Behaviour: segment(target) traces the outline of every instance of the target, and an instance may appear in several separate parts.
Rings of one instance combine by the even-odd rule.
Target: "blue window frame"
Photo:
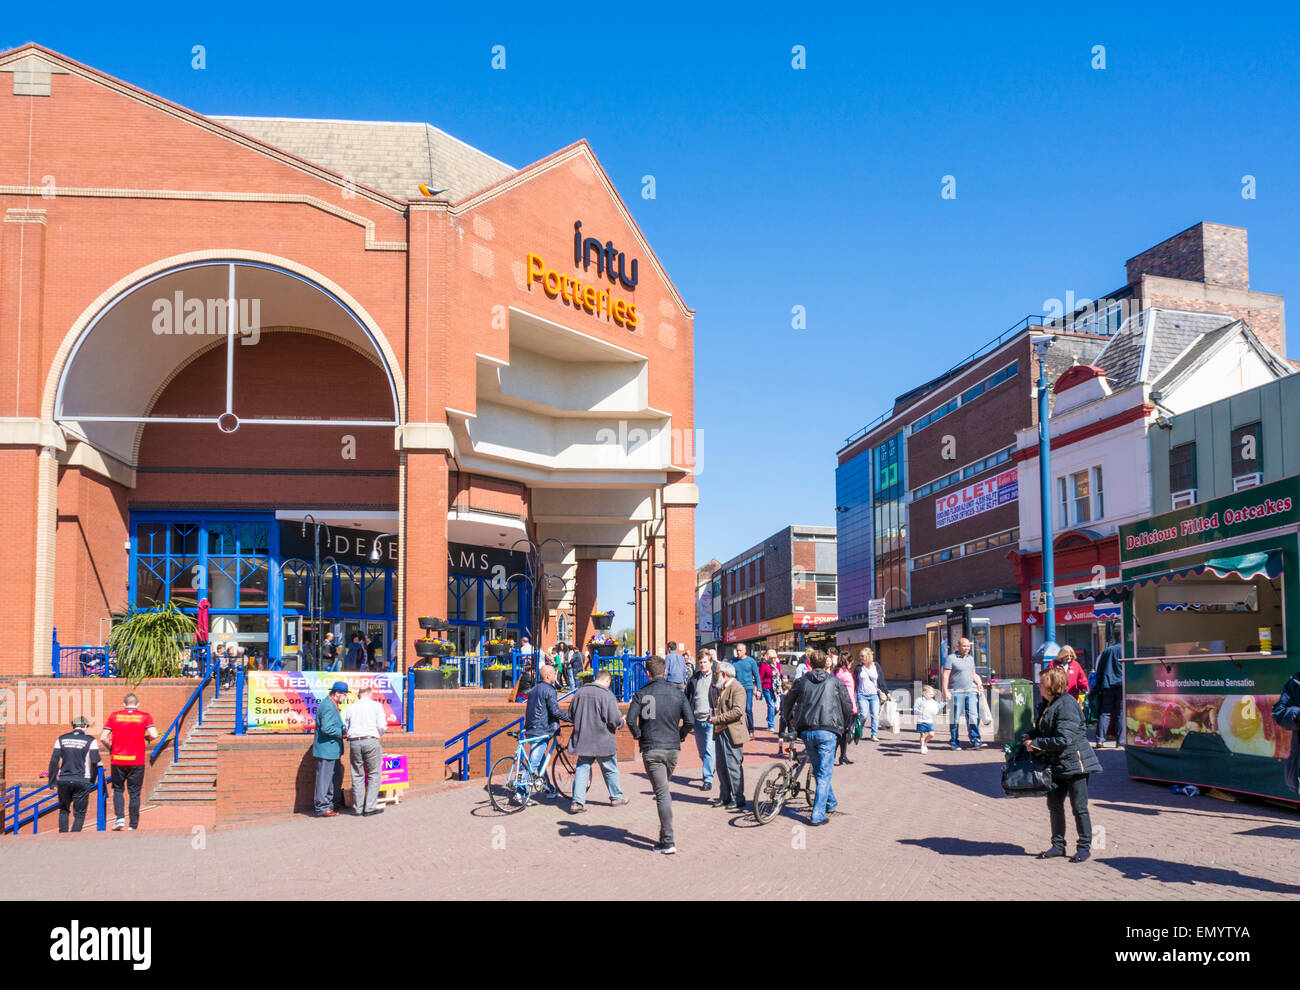
[[[472,653],[486,637],[488,616],[505,616],[508,635],[518,642],[522,635],[532,635],[529,626],[529,596],[526,582],[520,579],[511,580],[502,585],[491,578],[452,574],[448,581],[447,620],[450,625],[464,629],[466,633],[464,648]]]

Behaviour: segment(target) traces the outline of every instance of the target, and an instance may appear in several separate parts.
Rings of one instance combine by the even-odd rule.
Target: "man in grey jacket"
[[[617,701],[610,690],[611,674],[606,670],[596,675],[592,683],[581,687],[570,704],[569,713],[573,723],[573,730],[568,745],[569,752],[575,759],[573,798],[570,809],[572,815],[586,812],[586,799],[593,763],[599,763],[613,806],[627,805],[628,801],[622,793],[616,755],[617,749],[615,734],[624,721],[619,711]]]

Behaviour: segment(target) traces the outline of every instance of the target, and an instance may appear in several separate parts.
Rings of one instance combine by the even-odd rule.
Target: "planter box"
[[[448,625],[445,620],[433,617],[420,617],[418,620],[419,626],[422,630],[431,631],[440,631],[448,629]]]
[[[482,686],[486,689],[504,689],[513,686],[513,671],[509,667],[498,670],[485,669],[482,673]]]
[[[442,648],[433,642],[420,639],[414,642],[416,656],[424,658],[438,657],[442,655]]]
[[[597,630],[606,631],[612,628],[614,617],[613,613],[608,615],[592,615],[594,625]]]
[[[608,657],[616,656],[619,651],[619,644],[593,644],[591,648],[593,656]]]
[[[413,676],[414,688],[418,690],[441,689],[443,678],[442,671],[438,669],[413,669]]]
[[[494,657],[498,657],[509,656],[512,648],[507,645],[496,645],[488,644],[486,647],[487,655]]]

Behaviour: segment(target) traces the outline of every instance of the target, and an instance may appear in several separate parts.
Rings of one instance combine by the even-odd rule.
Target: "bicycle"
[[[802,793],[810,810],[814,805],[816,784],[810,757],[800,737],[794,733],[782,733],[779,737],[782,741],[791,744],[791,752],[787,759],[769,764],[760,774],[753,794],[752,805],[754,816],[760,824],[765,824],[777,817],[788,800],[796,800]],[[794,743],[801,743],[800,752],[795,752]]]
[[[503,814],[513,814],[533,803],[532,795],[547,792],[571,799],[573,794],[574,768],[565,746],[558,741],[558,732],[548,736],[523,736],[521,732],[509,731],[508,735],[519,740],[516,752],[510,756],[503,756],[494,763],[489,773],[487,787],[490,801],[495,810]],[[546,739],[546,753],[538,772],[532,772],[528,757],[533,745]]]

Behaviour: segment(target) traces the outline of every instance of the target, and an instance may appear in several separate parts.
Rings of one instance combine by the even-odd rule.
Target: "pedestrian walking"
[[[667,644],[667,652],[665,656],[666,671],[665,679],[679,689],[684,691],[687,674],[685,659],[677,649],[677,644],[670,640]]]
[[[1088,690],[1089,684],[1087,675],[1077,658],[1076,652],[1071,646],[1061,646],[1057,655],[1052,662],[1052,667],[1060,667],[1067,672],[1067,691],[1077,702]]]
[[[734,675],[745,692],[745,718],[748,734],[752,735],[754,728],[752,712],[753,703],[759,696],[759,687],[760,677],[757,663],[747,653],[747,646],[742,643],[737,645],[733,663]]]
[[[354,812],[364,816],[383,813],[377,804],[382,776],[383,758],[381,739],[387,728],[387,717],[383,705],[373,699],[371,686],[363,685],[357,689],[358,700],[350,706],[343,720],[349,747]]]
[[[1275,724],[1281,729],[1291,731],[1290,752],[1284,767],[1284,776],[1287,786],[1294,791],[1300,792],[1300,673],[1296,673],[1287,681],[1271,712]]]
[[[123,708],[110,714],[106,720],[100,741],[110,752],[115,822],[112,830],[122,830],[127,824],[123,810],[124,790],[129,793],[129,828],[136,831],[139,823],[140,798],[145,776],[146,744],[159,738],[152,715],[139,709],[137,695],[128,692],[123,701]]]
[[[781,688],[781,669],[777,650],[769,649],[764,655],[763,661],[759,664],[760,685],[766,708],[767,730],[775,732],[777,727],[776,718],[779,708],[779,696]]]
[[[863,648],[859,654],[859,664],[856,671],[858,717],[862,720],[864,729],[869,729],[869,737],[871,741],[878,741],[879,715],[881,703],[888,698],[888,688],[881,669],[875,660],[874,651],[870,648]]]
[[[355,631],[350,637],[351,643],[348,649],[344,663],[344,671],[363,671],[367,656],[361,634]]]
[[[1116,734],[1115,745],[1122,748],[1125,743],[1126,721],[1123,709],[1123,649],[1112,631],[1111,636],[1112,642],[1099,654],[1094,689],[1098,696],[1098,722],[1097,739],[1100,746],[1107,746],[1110,727],[1113,721]]]
[[[544,662],[539,671],[540,679],[528,692],[523,729],[520,735],[520,742],[531,741],[527,760],[534,776],[540,772],[551,737],[558,731],[561,722],[571,722],[570,714],[559,707],[557,693],[554,686],[556,678],[555,668]],[[532,800],[530,795],[526,800],[531,804]]]
[[[714,734],[716,768],[720,776],[720,795],[709,804],[715,807],[724,807],[729,810],[742,811],[746,807],[743,765],[743,747],[750,737],[745,717],[745,703],[750,694],[739,681],[733,664],[723,661],[716,665],[722,681],[712,719]]]
[[[56,790],[59,810],[58,829],[60,833],[69,832],[69,817],[71,812],[72,832],[80,832],[83,826],[89,795],[96,785],[100,763],[100,754],[95,738],[83,730],[91,724],[85,716],[76,716],[71,721],[71,731],[61,735],[55,741],[46,777]]]
[[[317,817],[332,817],[338,814],[337,808],[343,804],[342,787],[342,750],[345,728],[338,704],[350,693],[346,682],[336,680],[327,696],[318,704],[315,723],[315,733],[312,752],[317,762],[314,793],[314,809]]]
[[[849,668],[849,664],[847,655],[840,657],[836,655],[833,660],[835,677],[843,684],[850,698],[852,711],[851,716],[838,740],[838,764],[843,765],[854,762],[847,756],[847,746],[852,733],[858,712],[854,680]]]
[[[621,789],[617,757],[616,732],[624,723],[616,698],[609,689],[613,677],[607,670],[594,676],[593,682],[578,689],[569,707],[573,728],[567,751],[576,759],[570,812],[574,814],[586,812],[586,801],[593,763],[599,764],[613,807],[629,804]]]
[[[720,686],[716,680],[713,658],[710,651],[705,650],[700,653],[698,669],[687,682],[684,694],[691,706],[694,719],[693,733],[702,765],[701,789],[707,791],[712,789],[715,769],[712,716]]]
[[[1050,667],[1039,678],[1043,696],[1033,729],[1022,737],[1027,749],[1047,757],[1056,787],[1046,795],[1052,831],[1052,847],[1038,855],[1039,860],[1066,856],[1066,831],[1064,804],[1068,795],[1077,830],[1077,849],[1070,862],[1083,862],[1089,858],[1092,834],[1088,803],[1088,777],[1102,769],[1094,751],[1088,743],[1080,706],[1067,690],[1069,676],[1065,667]]]
[[[644,769],[653,787],[660,824],[660,835],[652,850],[664,854],[674,854],[676,850],[669,783],[679,757],[681,742],[692,732],[694,723],[693,714],[684,694],[664,679],[666,664],[662,657],[652,655],[644,662],[649,681],[633,698],[626,717],[629,730],[640,746]]]
[[[933,739],[934,723],[939,711],[939,704],[935,697],[935,689],[932,684],[924,684],[921,689],[922,695],[914,704],[914,711],[917,721],[916,727],[919,735],[920,743],[920,752],[924,754],[928,753],[928,743]]]
[[[949,652],[943,662],[942,677],[942,690],[944,698],[949,702],[949,716],[951,736],[951,749],[960,750],[958,733],[961,716],[965,713],[968,735],[972,750],[984,748],[979,729],[979,693],[982,689],[982,682],[975,670],[975,659],[971,651],[971,641],[963,636],[959,641],[956,649]]]
[[[836,811],[838,803],[833,791],[832,780],[835,750],[839,736],[850,723],[852,715],[852,702],[842,681],[828,672],[826,655],[817,650],[812,657],[812,669],[802,678],[795,682],[783,703],[783,712],[803,740],[809,756],[816,785],[810,824],[819,826],[826,823],[828,814]]]

